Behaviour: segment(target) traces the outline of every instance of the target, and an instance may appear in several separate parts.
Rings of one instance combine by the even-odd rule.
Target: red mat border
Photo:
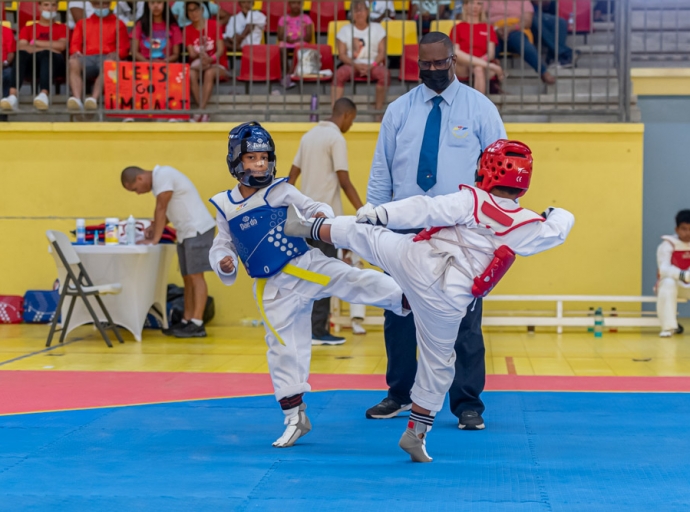
[[[0,414],[13,414],[154,403],[273,394],[269,374],[249,373],[138,372],[44,371],[0,370]],[[574,391],[597,392],[690,392],[690,377],[598,377],[487,375],[486,391]],[[313,391],[334,390],[387,390],[384,375],[332,374],[314,374],[309,378]]]

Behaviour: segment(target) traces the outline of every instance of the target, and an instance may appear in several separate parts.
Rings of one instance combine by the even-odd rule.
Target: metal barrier
[[[330,103],[342,93],[356,100],[361,118],[381,119],[387,104],[418,84],[417,41],[428,30],[453,34],[457,29],[470,36],[468,48],[457,53],[459,71],[467,85],[488,94],[504,116],[578,116],[607,115],[618,121],[630,121],[630,66],[631,2],[637,0],[562,0],[538,2],[534,14],[521,2],[509,2],[521,7],[517,13],[503,0],[455,0],[364,2],[313,1],[297,3],[286,0],[253,2],[251,14],[243,11],[250,2],[42,2],[38,0],[6,1],[3,16],[17,48],[13,56],[4,37],[3,56],[8,55],[0,80],[3,98],[16,88],[19,106],[1,111],[12,120],[71,115],[73,119],[92,120],[165,117],[198,121],[254,118],[283,121],[313,121],[330,112]],[[612,22],[593,21],[594,4],[615,15]],[[368,30],[352,30],[365,4]],[[47,81],[47,101],[31,103],[31,94],[35,95]],[[319,61],[320,69],[309,69],[309,58]],[[56,35],[65,34],[60,42],[46,43]],[[29,75],[22,77],[18,71],[31,67]],[[98,16],[110,8],[116,16]],[[41,81],[41,69],[47,69],[49,76]],[[498,34],[498,46],[492,42],[494,29]],[[87,86],[96,90],[85,96]],[[475,4],[482,4],[475,17]],[[15,106],[5,101],[3,107]]]

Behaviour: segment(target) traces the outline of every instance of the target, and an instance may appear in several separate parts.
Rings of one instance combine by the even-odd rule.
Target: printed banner
[[[143,62],[125,62],[105,61],[104,66],[104,105],[107,110],[189,110],[190,106],[189,71],[189,64],[155,62],[151,63]]]

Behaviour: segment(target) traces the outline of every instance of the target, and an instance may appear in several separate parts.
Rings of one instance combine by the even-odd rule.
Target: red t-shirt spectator
[[[202,36],[206,39],[205,46],[206,52],[209,57],[216,57],[216,41],[223,38],[223,32],[214,20],[207,20],[205,29],[201,32],[192,25],[185,27],[185,47],[193,46],[197,52],[200,48],[200,40]],[[227,55],[224,54],[218,57],[218,62],[222,67],[227,68]]]
[[[19,40],[24,40],[30,43],[35,40],[38,41],[57,41],[67,38],[67,30],[66,26],[60,23],[52,23],[52,35],[51,32],[51,26],[45,26],[35,22],[33,25],[24,27],[20,32]]]
[[[13,30],[2,25],[2,33],[1,42],[2,46],[0,68],[2,63],[3,63],[7,60],[8,54],[16,51],[14,36]]]
[[[493,26],[485,23],[479,23],[471,24],[468,22],[460,22],[454,27],[450,37],[453,42],[459,45],[461,51],[470,55],[470,47],[472,46],[471,54],[476,57],[482,57],[488,53],[488,42],[499,43]]]
[[[119,51],[119,55],[121,59],[128,57],[130,46],[130,41],[126,25],[112,13],[103,18],[93,15],[88,18],[80,20],[75,26],[72,37],[70,47],[70,54],[81,53],[84,55],[97,55],[101,54],[105,55]],[[103,35],[102,42],[100,35],[102,30]]]

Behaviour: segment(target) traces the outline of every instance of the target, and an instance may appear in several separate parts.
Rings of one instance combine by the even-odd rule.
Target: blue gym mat
[[[0,510],[179,511],[233,510],[288,511],[342,511],[372,509],[382,511],[505,511],[690,510],[690,401],[687,394],[626,393],[485,392],[487,431],[459,432],[455,418],[446,410],[439,414],[427,446],[435,461],[430,464],[415,464],[396,446],[407,419],[365,420],[364,410],[382,398],[382,392],[337,391],[308,394],[306,403],[314,429],[292,449],[274,449],[271,444],[282,432],[283,416],[272,396],[215,400],[0,417]]]

